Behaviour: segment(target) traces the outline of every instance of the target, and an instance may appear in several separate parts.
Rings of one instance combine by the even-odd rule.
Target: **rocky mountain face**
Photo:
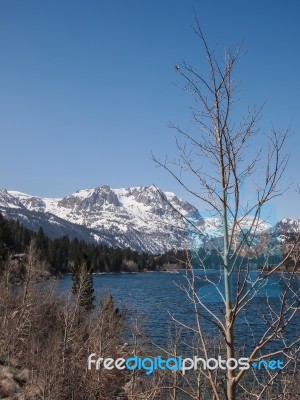
[[[63,198],[44,198],[13,191],[0,190],[0,210],[6,218],[18,219],[28,228],[36,230],[41,226],[51,238],[67,235],[92,242],[96,242],[119,247],[130,247],[135,250],[153,253],[160,253],[173,248],[182,248],[186,246],[187,235],[187,224],[183,218],[191,214],[196,215],[196,224],[200,226],[203,222],[195,207],[169,192],[163,193],[153,186],[122,189],[113,189],[108,186],[102,186],[94,189],[80,190]]]
[[[161,253],[173,248],[177,249],[190,248],[191,243],[195,243],[195,236],[187,221],[191,221],[194,226],[205,233],[206,239],[221,237],[220,222],[215,218],[202,218],[196,208],[171,192],[162,192],[154,186],[148,186],[120,189],[113,189],[108,186],[102,186],[94,189],[80,190],[63,198],[46,198],[30,195],[15,191],[8,191],[0,188],[0,212],[9,219],[17,219],[30,229],[37,230],[41,225],[48,236],[53,238],[66,235],[87,241],[122,247],[130,247],[135,250],[153,253]],[[300,220],[283,220],[278,223],[277,230],[283,238],[285,232],[300,232]]]
[[[273,230],[274,231],[284,239],[286,236],[300,233],[300,220],[296,219],[285,218],[287,219],[283,219],[277,223]]]

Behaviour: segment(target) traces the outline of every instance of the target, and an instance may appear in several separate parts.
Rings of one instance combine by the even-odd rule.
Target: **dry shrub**
[[[13,398],[38,398],[58,400],[69,399],[118,399],[125,384],[126,372],[115,369],[111,371],[101,369],[87,371],[87,361],[89,353],[96,353],[98,357],[110,357],[117,358],[122,356],[122,343],[124,328],[124,313],[120,313],[115,307],[112,297],[108,295],[104,296],[95,313],[83,312],[78,302],[79,296],[75,299],[71,295],[59,296],[54,286],[49,283],[36,283],[35,275],[37,255],[33,246],[28,257],[26,276],[23,284],[16,287],[10,284],[10,267],[7,267],[0,283],[0,357],[7,369],[6,374],[11,374],[14,368],[20,371],[25,368],[29,370],[30,378],[23,385],[22,397]],[[11,385],[17,378],[13,375],[13,380],[9,382],[0,381],[0,386]],[[38,386],[40,389],[39,393],[32,395]]]

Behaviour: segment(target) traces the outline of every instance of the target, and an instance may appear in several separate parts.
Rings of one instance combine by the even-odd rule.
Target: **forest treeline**
[[[47,236],[41,227],[36,233],[26,228],[18,221],[5,219],[0,212],[0,268],[8,257],[26,253],[32,239],[35,239],[35,244],[39,252],[40,260],[52,275],[57,275],[72,272],[72,268],[76,262],[84,256],[88,258],[92,272],[98,273],[109,272],[114,273],[123,272],[141,272],[146,270],[153,271],[165,270],[177,268],[184,269],[188,265],[194,268],[202,268],[202,264],[205,263],[205,268],[218,268],[222,263],[221,254],[215,249],[199,248],[197,252],[192,253],[185,250],[171,250],[167,251],[163,254],[155,255],[144,252],[138,252],[133,250],[128,247],[124,249],[111,247],[102,244],[88,243],[82,240],[74,239],[70,239],[68,236],[52,239]],[[268,262],[270,266],[279,262],[288,249],[283,248],[277,253],[268,255]],[[263,254],[251,260],[247,259],[247,265],[251,265],[256,269],[266,261]],[[292,236],[286,243],[292,243],[296,240]],[[289,262],[285,262],[287,267]]]
[[[25,253],[33,239],[39,252],[40,261],[43,262],[51,274],[56,275],[71,272],[73,264],[84,256],[88,258],[93,272],[119,272],[123,271],[136,272],[147,270],[159,270],[169,263],[178,266],[178,268],[184,268],[186,264],[186,255],[184,251],[178,251],[172,250],[160,255],[154,255],[143,252],[138,252],[128,248],[123,249],[119,248],[115,248],[100,244],[88,243],[76,238],[71,240],[68,236],[52,239],[47,236],[41,227],[37,233],[26,228],[18,221],[5,219],[0,212],[0,265],[9,257],[13,257]]]

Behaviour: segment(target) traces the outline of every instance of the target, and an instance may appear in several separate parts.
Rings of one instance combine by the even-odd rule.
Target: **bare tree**
[[[283,152],[289,131],[272,128],[270,134],[262,137],[257,126],[263,109],[249,108],[240,121],[236,121],[238,113],[235,106],[238,86],[233,79],[235,68],[241,52],[241,45],[234,50],[226,50],[224,58],[220,61],[215,50],[211,50],[196,17],[195,33],[203,47],[207,65],[206,73],[202,64],[201,71],[184,62],[176,66],[176,71],[184,81],[183,90],[194,98],[195,104],[192,113],[196,133],[185,130],[176,125],[171,125],[179,135],[177,142],[180,157],[162,161],[154,157],[155,161],[176,179],[184,189],[195,197],[207,212],[217,220],[222,231],[222,243],[207,236],[204,223],[183,215],[192,237],[198,237],[218,253],[222,264],[220,280],[216,283],[209,272],[205,258],[201,257],[196,261],[204,272],[197,275],[192,267],[192,274],[187,275],[188,285],[183,288],[194,306],[195,325],[190,328],[197,334],[206,360],[213,356],[208,345],[211,337],[211,330],[206,329],[208,322],[217,328],[228,361],[238,354],[248,358],[251,365],[273,357],[283,356],[284,369],[266,370],[263,379],[253,372],[255,368],[237,370],[228,368],[224,374],[207,370],[202,373],[211,387],[211,398],[234,400],[240,393],[245,398],[261,399],[280,377],[296,361],[300,337],[291,336],[288,329],[299,313],[299,285],[294,284],[297,278],[295,261],[289,273],[280,272],[284,263],[293,253],[295,245],[291,246],[276,264],[271,266],[273,240],[268,230],[267,222],[263,214],[270,201],[284,192],[279,185],[288,161],[288,155]],[[263,305],[261,314],[256,310],[261,330],[253,334],[252,340],[244,350],[236,345],[242,320],[252,328],[248,321],[249,311],[259,297]],[[217,311],[202,297],[198,287],[206,283],[220,299]],[[278,299],[273,301],[268,288],[276,275]],[[243,189],[246,181],[253,192],[252,198],[243,199]],[[255,144],[263,143],[262,138],[268,144],[253,151]],[[200,395],[193,393],[190,398],[201,399]],[[253,278],[254,261],[258,264]],[[190,264],[193,268],[193,262],[189,251]],[[195,247],[191,252],[198,253]]]

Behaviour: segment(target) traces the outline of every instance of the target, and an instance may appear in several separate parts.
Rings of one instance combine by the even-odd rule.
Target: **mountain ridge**
[[[51,198],[32,195],[16,191],[0,190],[0,209],[6,217],[20,220],[26,226],[36,230],[40,225],[50,237],[56,237],[64,234],[91,242],[96,242],[119,247],[130,247],[135,250],[153,253],[160,253],[170,249],[182,247],[184,233],[186,226],[175,210],[176,207],[182,215],[186,215],[192,212],[197,212],[196,208],[170,192],[163,193],[168,201],[164,201],[154,185],[129,188],[113,189],[107,185],[89,189],[83,189],[62,198]]]
[[[53,238],[65,235],[90,242],[100,243],[123,248],[128,247],[138,251],[143,251],[154,254],[164,252],[171,249],[183,249],[191,246],[192,237],[191,230],[188,226],[186,219],[192,220],[195,227],[205,232],[207,237],[220,237],[220,222],[215,218],[209,218],[203,219],[195,207],[172,192],[163,192],[154,185],[126,188],[114,189],[107,185],[89,189],[82,189],[62,198],[52,198],[32,195],[12,190],[0,189],[0,210],[8,219],[18,219],[27,227],[36,231],[41,225],[46,234]],[[273,228],[283,241],[287,234],[300,232],[300,220],[285,219],[278,222],[277,226]]]

